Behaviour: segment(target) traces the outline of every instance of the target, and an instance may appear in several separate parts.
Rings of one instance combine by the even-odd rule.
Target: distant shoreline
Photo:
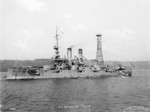
[[[134,69],[131,71],[150,71],[150,69]],[[5,72],[1,72],[0,70],[0,75],[4,75],[2,74],[6,75],[4,74],[8,72],[7,71]]]
[[[11,68],[15,66],[37,66],[52,65],[53,63],[54,62],[50,59],[37,59],[33,60],[0,60],[0,72],[7,72],[9,68]],[[150,69],[150,61],[105,61],[105,65],[116,66],[119,64],[120,64],[130,67],[134,70],[146,70]],[[87,60],[90,62],[92,62],[92,60]]]
[[[150,71],[150,68],[146,69],[132,69],[132,71]],[[8,69],[7,71],[0,71],[0,76],[1,74],[2,73],[7,73]]]
[[[150,69],[134,69],[131,71],[150,71]]]

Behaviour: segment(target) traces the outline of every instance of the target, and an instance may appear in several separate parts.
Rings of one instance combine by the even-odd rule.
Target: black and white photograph
[[[0,0],[0,112],[150,112],[150,0]]]

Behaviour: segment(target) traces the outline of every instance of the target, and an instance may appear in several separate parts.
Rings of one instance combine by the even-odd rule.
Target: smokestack
[[[67,48],[67,56],[69,61],[69,65],[71,65],[72,53],[72,48]]]
[[[78,53],[79,61],[80,64],[84,64],[83,61],[83,50],[82,49],[78,49]]]
[[[82,58],[83,54],[83,50],[82,49],[78,49],[78,57],[81,58]]]
[[[97,60],[99,65],[103,65],[104,64],[103,57],[102,48],[101,39],[102,35],[100,34],[95,35],[97,36],[97,49],[96,60]]]

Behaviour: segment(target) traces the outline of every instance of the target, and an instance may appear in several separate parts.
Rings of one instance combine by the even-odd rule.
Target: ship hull
[[[14,72],[10,70],[9,69],[6,79],[9,80],[26,80],[41,79],[47,79],[62,78],[60,79],[67,78],[73,79],[84,78],[91,78],[106,77],[116,77],[118,76],[118,72],[107,72],[103,71],[93,72],[90,71],[80,72],[70,70],[58,71],[60,72],[54,71],[50,71],[52,70],[47,71],[43,71],[41,70],[39,74],[32,75],[26,72],[25,73],[21,72]]]

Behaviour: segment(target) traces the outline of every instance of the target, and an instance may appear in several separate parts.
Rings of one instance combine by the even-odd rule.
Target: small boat
[[[121,78],[130,78],[127,76],[121,76]]]

